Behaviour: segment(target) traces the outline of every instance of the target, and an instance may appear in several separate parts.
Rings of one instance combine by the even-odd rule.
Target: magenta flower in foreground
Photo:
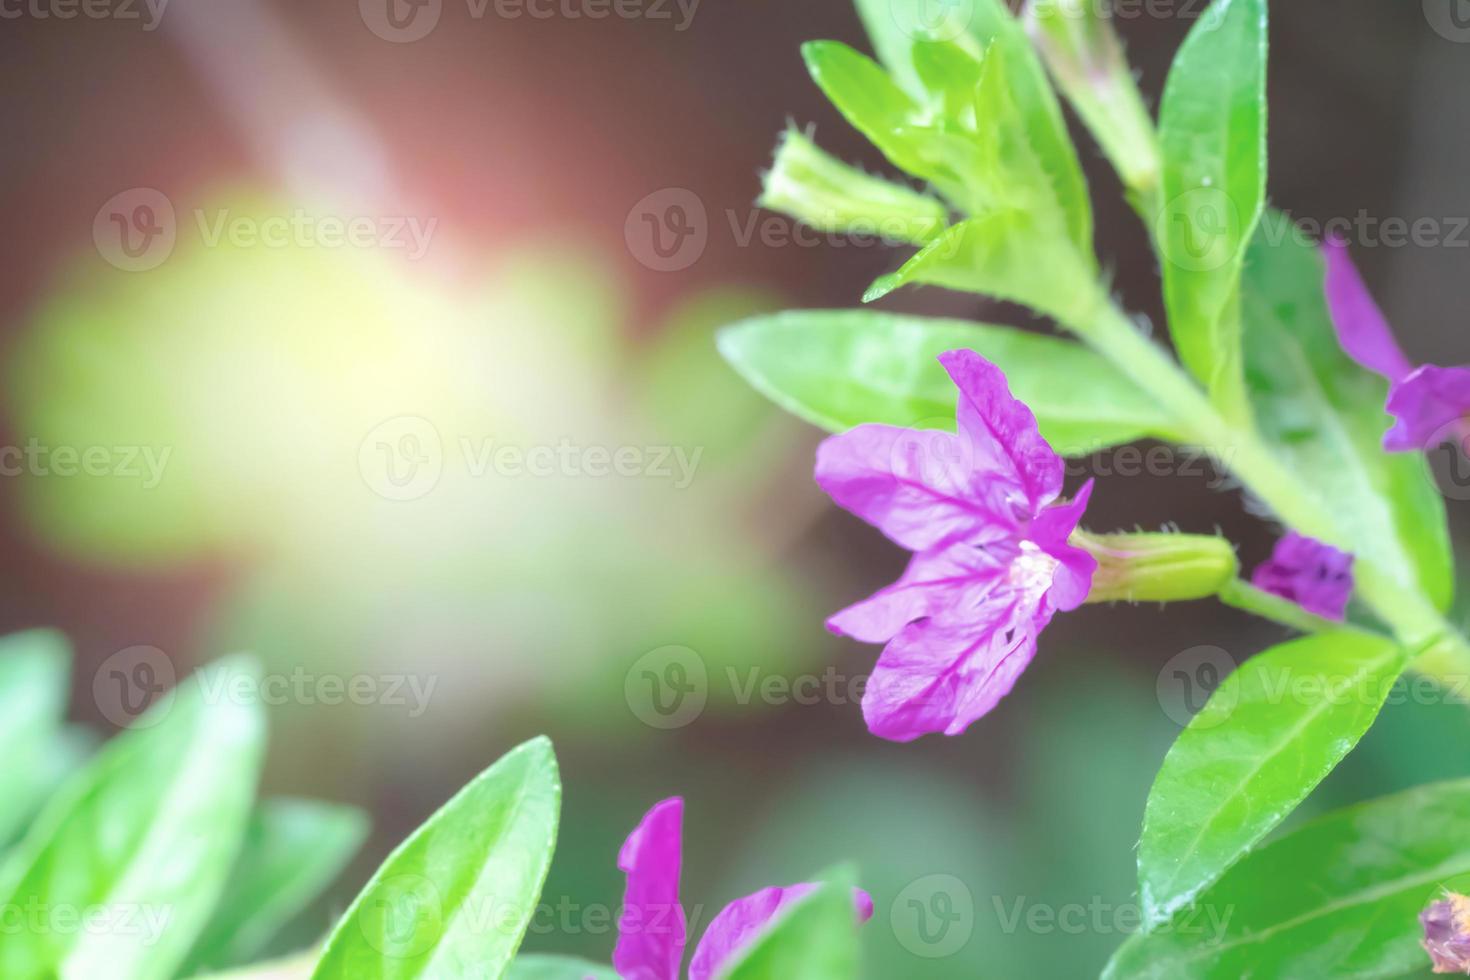
[[[1252,575],[1252,585],[1298,604],[1316,615],[1339,621],[1343,619],[1348,601],[1353,591],[1352,555],[1295,532],[1290,532],[1277,542],[1270,559],[1258,567]]]
[[[655,805],[627,839],[619,855],[618,866],[627,876],[624,906],[618,923],[619,935],[612,962],[621,980],[679,980],[687,937],[685,913],[680,902],[683,800],[675,797]],[[782,911],[817,886],[800,884],[782,888],[768,888],[731,903],[712,920],[695,950],[688,969],[688,980],[711,980],[731,959],[746,948]],[[859,921],[867,921],[873,914],[872,899],[859,889],[854,896]]]
[[[862,699],[864,715],[871,732],[892,741],[909,741],[928,733],[958,734],[1000,702],[1035,655],[1037,638],[1057,610],[1072,610],[1085,601],[1097,563],[1087,552],[1066,543],[1083,514],[1092,486],[1090,480],[1071,503],[1056,505],[1063,483],[1063,461],[1040,436],[1032,411],[1010,395],[1003,372],[974,352],[959,349],[938,358],[959,390],[956,433],[867,424],[826,440],[817,451],[816,481],[836,502],[915,554],[899,581],[832,617],[827,625],[834,633],[885,646]]]
[[[1432,449],[1437,443],[1470,433],[1470,427],[1458,427],[1470,413],[1470,368],[1427,365],[1415,368],[1398,345],[1382,311],[1372,297],[1352,261],[1345,242],[1332,238],[1322,244],[1327,263],[1326,293],[1329,307],[1341,347],[1360,365],[1386,378],[1391,383],[1386,408],[1396,421],[1384,437],[1385,450],[1416,452]]]

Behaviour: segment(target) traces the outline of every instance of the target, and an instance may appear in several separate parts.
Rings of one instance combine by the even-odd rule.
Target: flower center
[[[1030,541],[1023,541],[1020,545],[1020,553],[1011,563],[1007,576],[1008,581],[1013,587],[1028,593],[1037,593],[1046,591],[1051,586],[1054,574],[1061,562]]]

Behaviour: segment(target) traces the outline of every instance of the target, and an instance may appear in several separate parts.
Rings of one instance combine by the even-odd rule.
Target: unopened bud
[[[1100,535],[1079,531],[1072,535],[1070,543],[1086,550],[1097,560],[1098,565],[1087,601],[1093,603],[1118,601],[1151,602],[1185,601],[1213,597],[1237,577],[1239,564],[1230,542],[1220,537],[1164,533]]]
[[[1160,153],[1155,128],[1126,59],[1120,39],[1112,26],[1112,15],[1101,9],[1103,0],[1028,0],[1024,14],[1027,30],[1058,85],[1118,171],[1126,186],[1137,195],[1151,195],[1160,180]]]
[[[948,211],[941,201],[905,186],[863,172],[825,153],[806,135],[793,129],[784,134],[770,171],[766,174],[759,206],[787,214],[818,231],[869,235],[891,243],[926,244],[948,227]]]
[[[1447,893],[1445,898],[1432,904],[1419,915],[1424,932],[1422,945],[1433,961],[1433,973],[1470,975],[1470,898],[1456,893]]]

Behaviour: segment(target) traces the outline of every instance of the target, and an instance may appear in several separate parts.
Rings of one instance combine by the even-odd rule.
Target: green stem
[[[1229,424],[1169,354],[1143,334],[1117,305],[1103,296],[1090,323],[1068,325],[1154,397],[1175,418],[1179,440],[1196,444],[1245,483],[1284,523],[1300,532],[1351,552],[1354,543],[1345,539],[1326,509],[1251,429]],[[1406,587],[1360,555],[1355,564],[1356,592],[1406,647],[1425,651],[1414,663],[1415,670],[1451,685],[1470,675],[1470,644],[1418,591]]]
[[[1218,597],[1223,604],[1230,606],[1305,633],[1314,633],[1340,629],[1342,625],[1312,614],[1299,605],[1281,597],[1258,588],[1241,579],[1234,579],[1219,591]]]

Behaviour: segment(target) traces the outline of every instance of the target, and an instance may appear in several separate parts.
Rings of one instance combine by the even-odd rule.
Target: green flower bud
[[[1163,533],[1098,535],[1078,530],[1069,542],[1086,550],[1097,560],[1098,566],[1087,601],[1093,603],[1118,601],[1159,602],[1192,600],[1213,597],[1237,578],[1238,563],[1232,543],[1220,537]]]
[[[1110,14],[1103,11],[1104,0],[1027,0],[1024,18],[1030,35],[1056,82],[1135,196],[1145,200],[1156,191],[1160,180],[1161,160],[1155,127],[1128,64]]]
[[[948,227],[948,212],[943,202],[910,188],[860,171],[824,152],[806,135],[794,129],[786,131],[777,149],[772,169],[766,174],[759,206],[784,213],[817,230],[875,237],[891,243],[926,244]]]

